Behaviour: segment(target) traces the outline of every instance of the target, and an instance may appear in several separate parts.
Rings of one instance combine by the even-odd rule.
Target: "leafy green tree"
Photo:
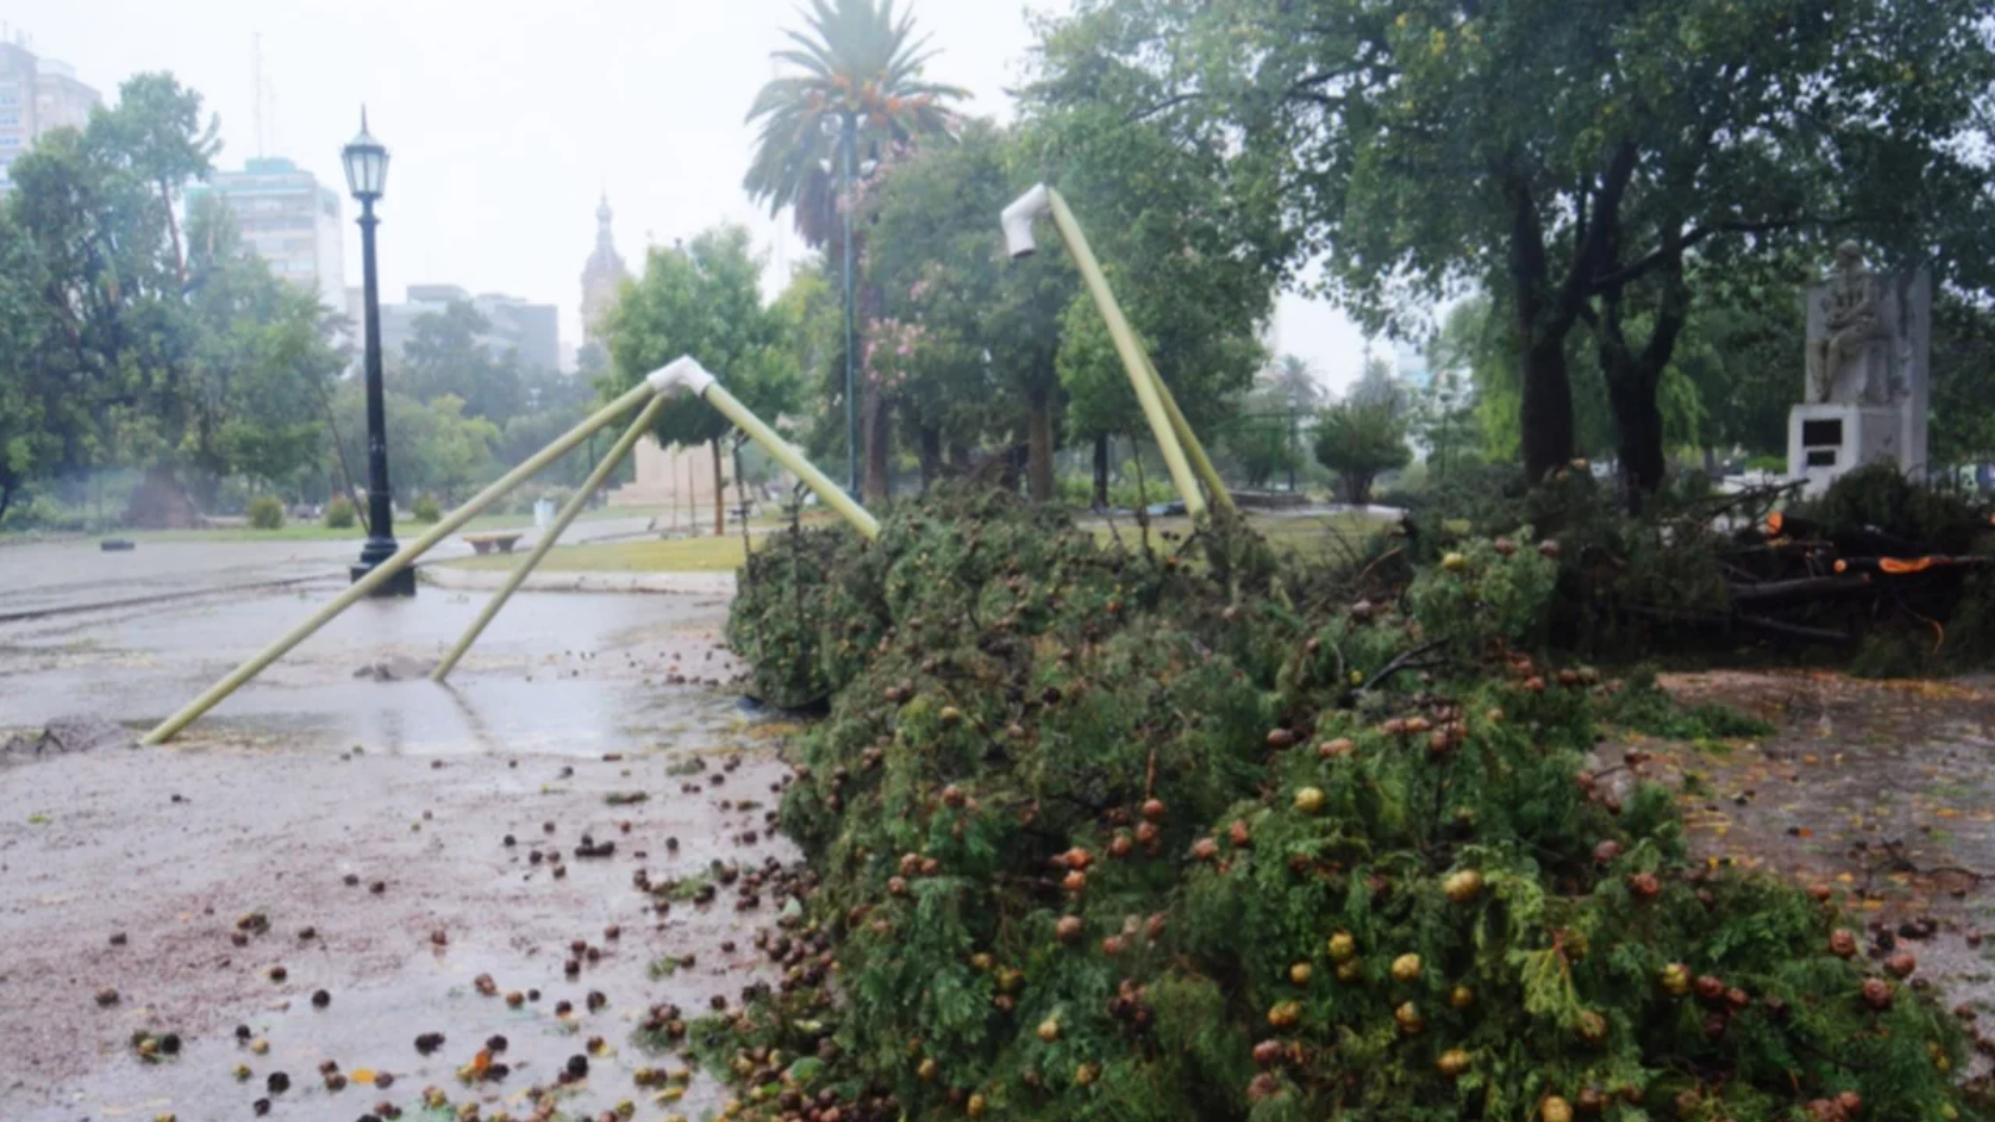
[[[157,193],[158,212],[169,235],[173,266],[183,286],[187,281],[187,261],[175,215],[177,200],[186,184],[208,175],[214,155],[220,150],[219,121],[212,113],[202,122],[202,96],[181,84],[168,72],[139,73],[121,84],[117,106],[92,118],[87,136],[111,166]]]
[[[1008,133],[981,120],[966,126],[957,144],[917,152],[885,178],[870,201],[874,244],[868,255],[867,278],[880,291],[882,318],[869,328],[865,351],[868,375],[889,397],[906,405],[925,467],[933,471],[942,447],[993,435],[1027,447],[1027,487],[1035,502],[1051,500],[1060,388],[1057,368],[1058,316],[1070,297],[1071,267],[1048,255],[1010,262],[995,234],[995,216],[1028,180],[1014,163],[1019,153]]]
[[[626,284],[604,327],[612,366],[608,389],[617,390],[633,386],[648,373],[684,353],[693,356],[756,414],[772,422],[794,408],[802,387],[781,319],[762,305],[759,286],[761,265],[750,253],[747,230],[733,225],[704,230],[685,246],[652,249],[642,276]],[[703,400],[682,394],[660,411],[654,432],[661,443],[681,446],[710,445],[716,483],[724,477],[722,439],[730,430],[730,422]],[[715,533],[725,533],[725,507],[719,486],[715,492]]]
[[[48,357],[51,343],[47,333],[52,325],[38,301],[46,283],[35,255],[35,243],[14,226],[13,210],[0,199],[0,522],[29,481],[53,472],[64,458],[66,440],[87,422],[87,417],[66,416],[64,387]]]
[[[1932,257],[1941,279],[1984,286],[1988,198],[1974,134],[1995,67],[1978,0],[1818,0],[1805,4],[1727,0],[1643,0],[1576,13],[1564,0],[1480,0],[1458,3],[1088,0],[1048,40],[1089,30],[1111,59],[1054,57],[1065,72],[1094,73],[1119,63],[1151,80],[1089,90],[1103,106],[1171,129],[1188,143],[1226,152],[1256,193],[1284,199],[1293,253],[1328,252],[1324,285],[1373,326],[1393,319],[1407,296],[1436,296],[1466,278],[1501,293],[1518,358],[1523,459],[1534,477],[1567,461],[1574,443],[1569,339],[1587,335],[1605,376],[1626,478],[1637,490],[1656,486],[1662,470],[1661,378],[1692,307],[1699,264],[1729,269],[1790,249],[1858,234],[1899,256]]]
[[[187,220],[190,252],[187,304],[193,323],[193,346],[185,366],[186,419],[180,440],[178,460],[200,472],[204,484],[231,475],[244,475],[267,486],[288,481],[318,460],[324,448],[322,402],[344,361],[332,344],[316,295],[274,277],[266,263],[244,248],[228,210],[211,195],[198,202]]]
[[[1378,474],[1403,467],[1411,461],[1411,451],[1406,442],[1406,420],[1386,401],[1349,398],[1325,410],[1318,418],[1315,445],[1316,460],[1335,473],[1346,501],[1353,504],[1367,503]]]
[[[1191,424],[1209,440],[1266,360],[1256,333],[1270,315],[1288,247],[1281,235],[1278,202],[1238,174],[1223,148],[1197,143],[1150,120],[1130,118],[1126,106],[1157,94],[1163,85],[1148,69],[1117,53],[1133,32],[1128,26],[1076,20],[1050,32],[1024,99],[1028,117],[1022,131],[1035,172],[1066,195],[1108,273],[1123,309]],[[1135,397],[1104,328],[1084,293],[1077,292],[1076,305],[1066,317],[1059,363],[1071,434],[1095,442],[1096,500],[1105,497],[1110,436],[1148,433]]]

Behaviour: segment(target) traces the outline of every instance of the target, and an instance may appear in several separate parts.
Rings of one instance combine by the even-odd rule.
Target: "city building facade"
[[[399,356],[414,333],[416,321],[425,315],[444,313],[453,304],[466,304],[476,311],[488,325],[479,340],[495,358],[508,350],[517,352],[521,364],[530,369],[553,371],[559,369],[558,309],[552,304],[536,304],[519,297],[495,293],[473,294],[461,286],[445,284],[409,285],[403,303],[383,303],[380,308],[382,346],[385,355]],[[348,290],[347,304],[350,317],[359,322],[361,291],[356,288]]]
[[[102,100],[97,91],[78,79],[73,69],[62,62],[37,56],[18,35],[13,41],[0,41],[0,194],[11,189],[10,165],[43,135],[58,128],[83,128]]]
[[[344,309],[346,293],[343,263],[344,232],[340,194],[288,159],[274,157],[249,159],[241,171],[214,171],[206,182],[189,189],[187,200],[189,211],[205,195],[219,199],[232,213],[246,245],[267,263],[275,275],[317,295],[329,310]]]

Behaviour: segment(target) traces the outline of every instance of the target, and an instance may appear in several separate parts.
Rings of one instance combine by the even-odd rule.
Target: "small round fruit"
[[[1252,1054],[1256,1065],[1263,1068],[1271,1067],[1282,1061],[1285,1049],[1281,1041],[1274,1039],[1267,1039],[1259,1042],[1254,1046]]]
[[[1889,956],[1884,963],[1885,970],[1894,976],[1901,979],[1908,977],[1917,969],[1917,960],[1910,952],[1900,951]]]
[[[1296,986],[1304,986],[1308,985],[1313,975],[1313,966],[1307,962],[1295,962],[1288,970],[1289,981]]]
[[[1314,815],[1321,812],[1327,800],[1325,793],[1319,787],[1305,786],[1296,791],[1293,801],[1294,808],[1302,814]]]
[[[1036,1034],[1042,1042],[1053,1043],[1061,1037],[1061,1026],[1056,1018],[1048,1017],[1040,1022],[1036,1029]]]
[[[1448,999],[1450,1006],[1458,1010],[1466,1010],[1473,1006],[1475,999],[1475,993],[1471,987],[1464,985],[1455,985],[1449,992]]]
[[[1436,1070],[1443,1076],[1450,1079],[1457,1078],[1468,1070],[1471,1060],[1469,1053],[1462,1049],[1457,1048],[1444,1051],[1435,1061]]]
[[[932,1056],[923,1059],[917,1067],[917,1077],[924,1082],[932,1082],[940,1068],[937,1062]]]
[[[1218,856],[1219,848],[1217,840],[1211,837],[1201,837],[1194,842],[1191,848],[1191,856],[1196,860],[1202,862],[1211,862]]]
[[[1421,976],[1422,962],[1420,955],[1413,953],[1406,953],[1395,958],[1390,968],[1393,979],[1403,983],[1409,983],[1417,980]]]
[[[1855,933],[1845,928],[1838,928],[1832,932],[1829,938],[1829,950],[1835,955],[1846,959],[1854,957],[1858,949],[1858,942]]]
[[[1468,566],[1468,559],[1464,554],[1457,552],[1451,552],[1444,554],[1440,565],[1447,572],[1460,572],[1466,570]]]
[[[1355,753],[1355,741],[1347,737],[1339,737],[1321,742],[1317,749],[1320,758],[1327,759],[1345,758]]]
[[[1333,962],[1344,962],[1354,958],[1357,949],[1354,936],[1347,931],[1340,930],[1332,934],[1327,940],[1326,950]]]
[[[1681,997],[1688,993],[1692,984],[1692,977],[1689,968],[1681,963],[1670,963],[1661,969],[1658,982],[1663,991],[1670,996]]]
[[[1603,866],[1611,863],[1623,853],[1622,844],[1613,839],[1605,839],[1597,844],[1593,851],[1593,858],[1596,863]]]
[[[1866,1005],[1874,1010],[1883,1011],[1890,1008],[1894,1000],[1894,990],[1890,983],[1880,978],[1865,979],[1861,988],[1862,997]]]
[[[1284,1029],[1292,1027],[1299,1021],[1301,1013],[1301,1004],[1295,1001],[1283,1001],[1272,1006],[1267,1013],[1267,1020],[1270,1026],[1277,1029]]]
[[[1632,895],[1638,900],[1651,900],[1661,892],[1660,880],[1652,872],[1639,872],[1631,875],[1628,879],[1628,886]]]
[[[1477,870],[1467,869],[1457,871],[1448,875],[1443,882],[1443,892],[1451,902],[1466,903],[1475,899],[1481,893],[1484,883],[1482,875]]]
[[[1564,1098],[1555,1095],[1547,1097],[1540,1102],[1538,1111],[1540,1122],[1572,1122],[1573,1110],[1570,1104]]]
[[[1127,946],[1125,938],[1120,935],[1110,935],[1104,937],[1100,942],[1100,949],[1106,956],[1115,957],[1125,952]]]
[[[1581,1039],[1589,1044],[1598,1044],[1606,1039],[1609,1026],[1605,1017],[1596,1011],[1584,1010],[1576,1017],[1575,1030]]]
[[[1073,915],[1061,916],[1056,925],[1056,936],[1060,942],[1071,945],[1079,940],[1084,933],[1085,925],[1081,917]]]
[[[1294,733],[1285,728],[1278,727],[1268,731],[1265,738],[1266,745],[1271,749],[1282,750],[1293,746],[1295,739]]]
[[[1140,811],[1143,818],[1148,821],[1155,822],[1160,822],[1166,817],[1167,809],[1162,800],[1153,797],[1146,800],[1141,806]]]
[[[986,1111],[986,1100],[984,1095],[980,1093],[972,1093],[966,1101],[965,1108],[967,1115],[972,1118],[981,1118]]]
[[[1110,841],[1108,851],[1111,857],[1118,859],[1123,859],[1129,857],[1135,847],[1130,835],[1124,832],[1118,832]]]
[[[1068,893],[1079,894],[1085,890],[1087,883],[1087,874],[1078,870],[1072,870],[1065,874],[1062,880],[1063,887]]]
[[[1394,1013],[1395,1020],[1402,1031],[1409,1034],[1420,1033],[1424,1028],[1424,1020],[1416,1004],[1410,1000],[1398,1006]]]
[[[1354,984],[1362,980],[1363,974],[1362,965],[1360,961],[1354,958],[1340,963],[1335,967],[1334,975],[1339,982],[1350,984]]]
[[[1085,1087],[1090,1085],[1098,1078],[1099,1070],[1095,1064],[1089,1063],[1082,1063],[1076,1068],[1074,1080],[1077,1085]]]

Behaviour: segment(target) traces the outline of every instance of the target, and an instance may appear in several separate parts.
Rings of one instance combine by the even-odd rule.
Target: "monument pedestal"
[[[1895,407],[1828,402],[1798,405],[1790,410],[1788,425],[1788,478],[1805,480],[1803,494],[1810,497],[1821,495],[1835,479],[1853,469],[1876,462],[1892,462],[1907,472],[1917,465],[1905,456],[1905,411]]]

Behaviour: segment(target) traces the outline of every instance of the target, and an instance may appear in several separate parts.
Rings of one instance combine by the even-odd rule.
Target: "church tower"
[[[604,194],[595,213],[598,225],[595,246],[586,263],[581,275],[582,298],[581,311],[585,345],[601,343],[602,322],[616,301],[619,287],[629,275],[624,261],[616,250],[611,229],[612,211]]]

